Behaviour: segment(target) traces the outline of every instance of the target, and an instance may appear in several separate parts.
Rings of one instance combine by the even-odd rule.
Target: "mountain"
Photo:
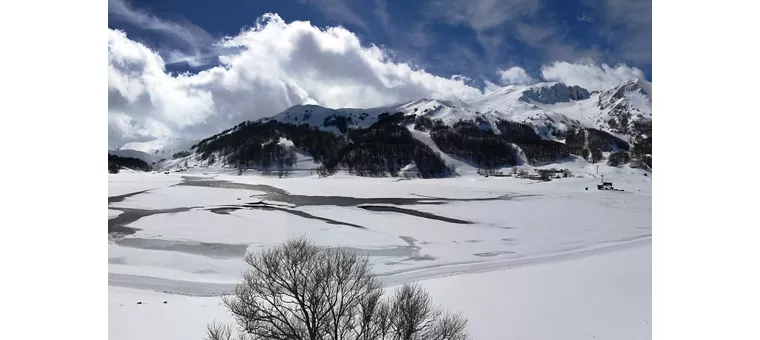
[[[633,133],[634,126],[634,122],[641,120],[652,120],[651,97],[651,84],[635,78],[629,80],[620,84],[614,88],[600,93],[597,102],[597,106],[604,114],[600,127],[620,134],[629,135]]]
[[[150,154],[140,151],[129,149],[125,149],[121,150],[108,150],[109,155],[111,155],[128,158],[134,158],[139,159],[149,164],[153,164],[159,161],[163,157],[158,157],[161,155]]]
[[[168,137],[162,137],[154,140],[143,142],[131,142],[123,145],[115,150],[118,151],[134,150],[154,156],[152,161],[171,158],[174,153],[189,150],[191,146],[197,142],[197,140],[193,140]]]
[[[456,101],[424,98],[375,108],[327,108],[315,105],[297,105],[273,116],[253,122],[245,122],[196,143],[188,153],[164,165],[172,167],[216,165],[268,169],[292,168],[306,159],[310,160],[312,168],[321,167],[324,173],[345,169],[358,174],[397,174],[404,169],[415,169],[427,177],[439,177],[454,173],[453,167],[494,168],[524,164],[539,165],[560,161],[574,155],[595,162],[607,160],[618,165],[632,161],[639,166],[645,162],[651,169],[651,83],[632,78],[604,91],[591,92],[581,87],[554,82],[505,86],[468,101]],[[141,149],[151,151],[154,145],[139,145]]]
[[[568,86],[562,83],[551,82],[528,85],[509,85],[468,101],[455,101],[428,99],[424,98],[404,103],[388,106],[364,109],[349,108],[341,109],[331,109],[313,105],[297,105],[266,119],[295,124],[308,124],[330,132],[343,133],[351,128],[365,128],[376,122],[379,114],[386,112],[395,112],[441,120],[448,125],[464,120],[480,120],[493,127],[498,120],[508,120],[533,126],[544,139],[562,141],[564,132],[569,128],[586,127],[610,132],[624,139],[629,139],[634,135],[631,130],[633,121],[643,118],[651,120],[651,84],[632,78],[609,90],[593,94],[579,86]]]
[[[125,168],[129,169],[133,171],[149,171],[152,169],[151,165],[144,161],[140,159],[132,157],[127,157],[115,155],[109,152],[108,157],[108,163],[109,173],[118,173],[120,168]]]

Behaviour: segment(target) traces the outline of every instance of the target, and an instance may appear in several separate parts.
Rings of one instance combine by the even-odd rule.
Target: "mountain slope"
[[[617,165],[628,163],[633,152],[635,162],[646,162],[651,169],[651,83],[632,78],[608,90],[592,93],[580,87],[554,82],[506,86],[469,101],[455,101],[423,98],[407,102],[372,108],[346,108],[334,109],[313,105],[297,105],[271,117],[252,122],[246,122],[200,141],[177,159],[162,163],[166,168],[196,165],[269,169],[303,169],[320,167],[324,174],[343,168],[359,174],[376,175],[386,173],[397,174],[401,170],[422,168],[426,176],[436,177],[451,173],[449,167],[466,169],[483,168],[491,169],[524,164],[536,165],[553,163],[575,155],[593,162],[603,161],[607,157]],[[132,145],[149,151],[179,143],[163,141],[150,144]]]
[[[161,159],[160,155],[156,155],[150,154],[140,151],[129,149],[124,149],[122,150],[108,150],[108,154],[123,157],[136,158],[148,163],[146,164],[151,164],[155,163]]]

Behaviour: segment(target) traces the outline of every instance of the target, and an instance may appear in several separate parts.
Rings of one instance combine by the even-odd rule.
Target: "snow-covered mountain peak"
[[[627,80],[622,82],[613,88],[602,92],[599,97],[604,100],[608,100],[612,97],[617,97],[619,98],[624,96],[628,93],[635,93],[641,95],[646,96],[651,98],[651,84],[645,81],[641,80],[637,78],[631,78]]]
[[[528,85],[508,85],[467,101],[424,98],[373,108],[341,108],[333,109],[311,104],[296,105],[265,120],[274,120],[298,125],[305,124],[338,134],[342,134],[353,128],[366,128],[377,122],[382,114],[400,112],[406,115],[422,116],[431,119],[441,120],[444,124],[451,125],[463,120],[478,121],[493,127],[500,119],[532,125],[540,135],[549,140],[563,140],[563,133],[573,127],[586,127],[609,131],[625,139],[630,135],[633,122],[640,119],[651,119],[651,84],[641,79],[631,78],[608,90],[591,93],[583,87],[556,82],[545,82]]]
[[[527,102],[535,102],[545,104],[553,104],[573,101],[584,100],[590,98],[590,92],[582,87],[576,85],[572,86],[568,86],[562,83],[558,83],[540,83],[535,85],[529,86],[523,90],[520,100]]]
[[[196,140],[168,137],[161,137],[150,141],[142,142],[133,142],[127,143],[116,149],[119,150],[136,150],[151,155],[156,155],[160,157],[171,157],[171,155],[177,152],[189,150],[191,146],[197,142]]]
[[[611,89],[601,92],[598,99],[598,105],[601,109],[606,110],[625,109],[636,110],[651,116],[651,84],[645,81],[635,78],[630,78]]]

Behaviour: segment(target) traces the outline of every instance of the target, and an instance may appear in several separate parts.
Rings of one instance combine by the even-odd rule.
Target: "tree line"
[[[353,122],[348,118],[333,116],[326,117],[323,126],[335,126],[342,133],[336,134],[305,123],[299,124],[286,123],[273,120],[244,122],[235,127],[201,141],[193,147],[204,162],[217,153],[229,165],[244,168],[253,167],[263,170],[288,168],[294,165],[297,152],[313,157],[314,163],[321,163],[320,174],[328,175],[340,169],[362,176],[397,176],[405,166],[413,162],[422,177],[442,177],[452,175],[455,171],[446,164],[437,152],[413,137],[407,126],[414,126],[415,130],[428,132],[440,151],[469,161],[479,168],[488,169],[519,165],[521,152],[530,164],[548,163],[575,154],[595,163],[603,160],[603,152],[628,152],[631,148],[629,143],[607,132],[590,128],[570,128],[565,133],[565,143],[546,140],[540,137],[531,125],[499,119],[492,124],[484,120],[462,120],[449,127],[440,120],[426,117],[387,112],[379,115],[377,121],[367,128],[350,128]],[[651,123],[636,121],[633,129],[638,131],[633,150],[634,157],[651,151]],[[281,137],[293,141],[294,148],[280,143]],[[616,158],[613,162],[629,162],[624,158]]]
[[[123,157],[115,155],[109,153],[108,157],[109,169],[109,173],[118,173],[120,168],[127,168],[135,170],[144,171],[151,171],[152,167],[147,163],[140,159],[132,157]]]
[[[387,113],[380,115],[377,122],[367,128],[346,129],[342,119],[326,119],[325,126],[336,126],[347,133],[336,135],[305,124],[298,125],[273,121],[244,122],[232,129],[203,140],[193,147],[204,161],[215,153],[219,153],[229,165],[244,167],[252,166],[265,170],[272,168],[278,169],[287,168],[294,165],[296,151],[310,155],[315,161],[324,164],[320,172],[326,175],[341,169],[345,169],[354,174],[365,176],[397,176],[402,167],[413,162],[420,176],[425,178],[450,176],[453,172],[445,163],[439,154],[423,143],[416,140],[408,130],[401,124],[405,119],[402,113],[391,114]],[[288,147],[278,143],[281,137],[293,142],[294,147]]]

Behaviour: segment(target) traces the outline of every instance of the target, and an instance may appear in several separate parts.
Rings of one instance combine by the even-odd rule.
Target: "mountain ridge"
[[[203,161],[236,167],[292,167],[299,162],[288,158],[310,159],[315,166],[325,167],[332,171],[342,168],[363,168],[361,172],[373,175],[387,172],[393,173],[421,165],[431,177],[454,173],[446,168],[455,158],[457,163],[489,168],[514,165],[526,161],[531,164],[550,163],[574,155],[596,162],[605,158],[629,161],[633,152],[635,162],[646,158],[651,169],[651,83],[635,78],[631,78],[607,90],[591,92],[577,85],[568,85],[558,82],[547,82],[528,85],[508,85],[469,100],[449,100],[424,98],[372,108],[329,108],[311,104],[295,105],[272,116],[243,123],[195,143],[174,160],[164,161],[159,167],[203,166]],[[177,143],[148,143],[177,147]],[[319,146],[320,142],[334,145],[330,147]]]

